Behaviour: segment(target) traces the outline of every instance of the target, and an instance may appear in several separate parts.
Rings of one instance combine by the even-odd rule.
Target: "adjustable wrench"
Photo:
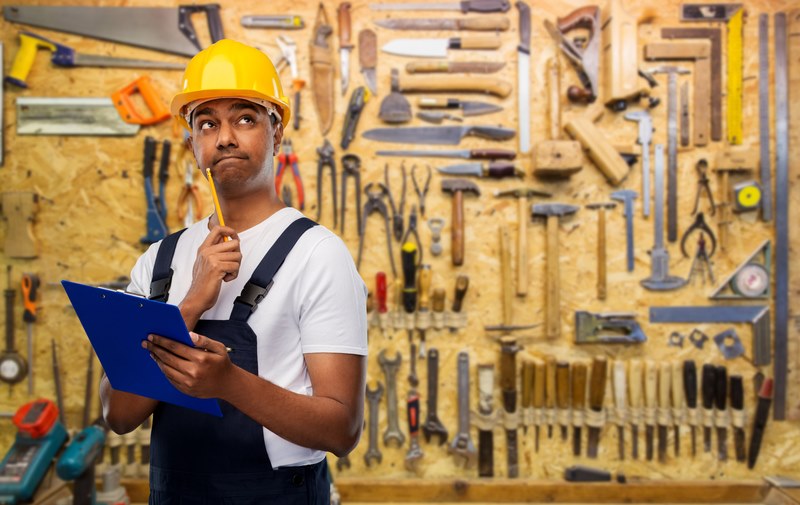
[[[378,446],[378,414],[379,404],[383,394],[383,385],[379,382],[376,389],[372,390],[367,386],[366,391],[366,395],[369,405],[369,431],[368,435],[369,439],[369,445],[364,457],[365,464],[369,467],[373,460],[380,464],[382,460],[382,455]]]
[[[426,442],[430,442],[432,436],[438,437],[440,445],[444,444],[448,437],[448,432],[438,417],[437,412],[438,382],[438,368],[439,354],[437,349],[433,348],[429,350],[427,367],[428,385],[427,412],[426,420],[422,426],[422,430],[425,437]]]
[[[637,142],[642,146],[642,181],[643,203],[643,213],[644,217],[649,217],[650,213],[650,146],[652,138],[653,129],[652,120],[649,112],[645,110],[639,111],[632,111],[625,114],[625,119],[638,122],[639,129]]]
[[[385,350],[382,350],[379,355],[379,362],[385,376],[387,395],[387,410],[388,414],[387,419],[388,424],[383,436],[384,445],[388,447],[391,440],[395,440],[398,446],[402,446],[405,441],[405,435],[400,431],[398,415],[398,403],[396,383],[396,376],[402,360],[401,354],[397,351],[395,360],[388,360],[385,356]]]
[[[455,436],[448,450],[449,453],[454,455],[457,464],[463,463],[466,468],[472,468],[477,461],[477,451],[470,435],[469,383],[469,357],[467,352],[462,351],[458,355],[458,360],[457,364],[458,376],[457,382],[458,388],[458,432]]]

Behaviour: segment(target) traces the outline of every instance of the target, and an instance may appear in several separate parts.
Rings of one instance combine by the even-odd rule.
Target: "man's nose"
[[[218,129],[217,146],[218,149],[222,149],[230,147],[237,147],[238,145],[233,127],[226,121],[222,121],[220,124]]]

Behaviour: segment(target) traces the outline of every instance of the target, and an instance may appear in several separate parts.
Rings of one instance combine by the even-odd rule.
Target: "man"
[[[152,334],[143,344],[174,387],[193,397],[221,399],[222,419],[113,389],[105,376],[100,387],[105,418],[113,431],[126,434],[154,413],[151,444],[150,503],[164,505],[191,503],[330,503],[325,451],[344,457],[357,444],[362,430],[366,366],[366,289],[343,242],[330,231],[304,218],[297,210],[285,207],[275,193],[273,165],[291,111],[272,62],[259,50],[230,40],[221,40],[195,56],[186,67],[182,91],[172,100],[171,111],[192,133],[187,142],[201,170],[211,169],[226,226],[220,226],[216,214],[150,247],[133,268],[129,290],[179,306],[195,348]]]

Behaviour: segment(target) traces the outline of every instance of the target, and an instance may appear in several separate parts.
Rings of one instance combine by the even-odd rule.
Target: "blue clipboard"
[[[170,338],[193,347],[187,328],[177,306],[151,300],[127,293],[62,280],[62,284],[97,355],[113,388],[117,390],[127,392],[222,417],[222,413],[217,399],[202,399],[189,396],[176,389],[168,380],[146,350],[140,346],[150,333]]]

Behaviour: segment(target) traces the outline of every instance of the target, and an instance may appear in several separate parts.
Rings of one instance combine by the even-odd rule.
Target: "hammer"
[[[463,179],[449,179],[442,181],[442,192],[453,194],[452,217],[451,226],[452,232],[451,243],[452,261],[453,265],[458,266],[462,265],[464,260],[464,227],[463,204],[463,192],[471,192],[480,197],[480,189],[474,182]]]
[[[606,209],[613,209],[617,205],[612,202],[603,202],[585,205],[587,209],[599,210],[598,221],[598,243],[598,251],[597,256],[598,260],[597,271],[598,278],[597,283],[597,295],[599,300],[605,300],[607,292],[606,257]]]
[[[532,216],[542,216],[546,217],[547,235],[547,262],[546,295],[547,304],[546,313],[546,335],[550,340],[560,337],[560,298],[559,275],[559,247],[558,234],[559,218],[576,212],[580,208],[573,205],[558,203],[538,204],[532,206]]]
[[[494,197],[502,197],[511,196],[517,198],[518,202],[518,217],[517,254],[517,281],[516,292],[517,296],[523,297],[527,296],[528,278],[527,237],[527,220],[525,214],[526,200],[535,196],[548,197],[553,195],[550,193],[531,188],[519,188],[503,191],[496,191]]]

